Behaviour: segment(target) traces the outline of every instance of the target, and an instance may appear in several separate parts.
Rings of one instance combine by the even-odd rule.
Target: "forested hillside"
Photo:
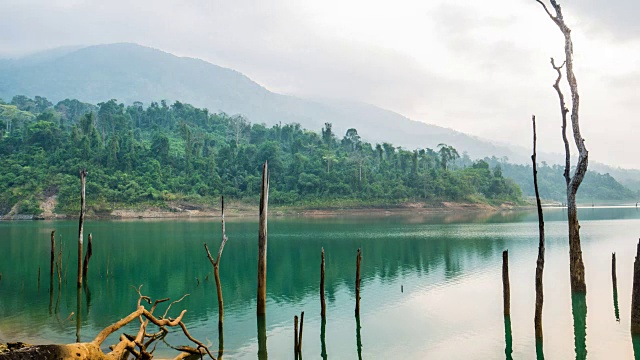
[[[335,134],[329,122],[321,129],[306,130],[295,124],[280,124],[270,127],[250,122],[243,117],[212,113],[183,103],[152,103],[147,107],[137,102],[129,107],[112,100],[94,105],[66,99],[54,105],[42,97],[15,96],[9,104],[0,103],[0,213],[38,214],[40,201],[57,195],[57,213],[68,213],[79,209],[79,190],[78,169],[88,168],[87,192],[89,213],[106,214],[113,209],[136,206],[167,207],[168,202],[181,201],[194,204],[217,201],[219,194],[238,200],[256,200],[258,193],[262,163],[268,160],[271,173],[271,204],[317,207],[348,203],[354,206],[387,205],[410,201],[433,203],[445,200],[486,203],[520,202],[521,190],[512,180],[504,178],[499,167],[491,168],[486,161],[480,160],[463,167],[454,165],[460,154],[451,146],[443,144],[435,149],[402,149],[389,143],[371,144],[362,141],[356,129],[350,129],[344,134]]]

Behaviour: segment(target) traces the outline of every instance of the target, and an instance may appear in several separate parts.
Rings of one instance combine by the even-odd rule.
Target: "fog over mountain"
[[[176,100],[207,108],[211,111],[243,115],[251,122],[270,124],[299,122],[304,128],[319,131],[327,121],[333,124],[335,132],[341,137],[349,128],[356,128],[363,138],[372,143],[390,142],[407,149],[424,148],[436,148],[439,143],[446,143],[468,153],[473,157],[495,156],[500,157],[506,156],[515,161],[526,161],[526,156],[522,152],[453,130],[412,120],[397,113],[368,104],[350,101],[317,99],[310,100],[271,92],[239,72],[197,59],[177,56],[158,50],[130,43],[113,44],[82,47],[70,47],[55,49],[0,63],[0,97],[8,101],[15,95],[43,96],[55,102],[68,98],[74,98],[94,104],[113,98],[128,104],[138,101],[148,104],[152,101],[166,100],[171,103]]]

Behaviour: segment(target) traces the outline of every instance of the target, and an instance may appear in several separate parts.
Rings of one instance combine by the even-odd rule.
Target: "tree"
[[[586,287],[579,231],[580,227],[578,220],[576,202],[576,193],[587,171],[588,163],[588,153],[581,135],[579,123],[579,98],[577,82],[573,69],[573,46],[570,29],[565,23],[560,5],[554,0],[550,0],[555,16],[550,12],[545,4],[540,0],[536,0],[543,8],[552,21],[558,26],[565,39],[565,62],[557,67],[552,57],[551,64],[558,76],[553,86],[559,97],[562,122],[562,134],[565,150],[565,164],[564,175],[567,192],[567,211],[569,230],[570,270],[571,287],[572,291],[582,293],[586,292]],[[575,144],[578,150],[578,161],[573,176],[570,175],[571,165],[570,148],[566,133],[568,109],[565,105],[565,100],[559,86],[562,76],[561,70],[564,66],[566,73],[566,79],[571,91],[571,113],[570,117]]]
[[[441,164],[444,170],[448,170],[447,166],[450,161],[454,161],[460,157],[458,152],[453,146],[442,143],[438,144],[438,145]]]

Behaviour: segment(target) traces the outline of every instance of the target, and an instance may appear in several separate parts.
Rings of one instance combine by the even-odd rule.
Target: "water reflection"
[[[513,352],[513,345],[512,334],[511,321],[510,316],[504,316],[504,321],[505,343],[505,354],[506,360],[513,360],[512,356]]]
[[[224,359],[223,358],[224,348],[224,337],[223,324],[219,321],[218,328],[218,341],[219,339],[218,346],[218,355],[217,359],[220,360]]]
[[[635,360],[640,360],[640,335],[632,335],[632,343],[634,355]]]
[[[618,302],[618,293],[617,288],[614,284],[613,289],[613,294],[614,314],[617,322],[620,322],[620,318]]]
[[[539,360],[544,360],[543,344],[543,340],[541,339],[536,339],[536,359]]]
[[[326,339],[325,341],[326,332],[325,334],[326,328],[326,318],[322,317],[321,320],[321,329],[320,333],[321,345],[321,356],[323,360],[327,360],[328,359],[326,347]]]
[[[586,345],[586,318],[587,314],[586,293],[572,293],[572,311],[574,323],[574,339],[576,360],[582,360],[586,359],[587,352]]]
[[[360,315],[356,316],[356,340],[358,359],[362,360],[362,343],[361,334]]]
[[[266,323],[265,316],[257,316],[258,342],[258,360],[268,360],[267,347]]]
[[[80,332],[81,332],[81,321],[82,299],[82,289],[79,285],[77,288],[77,297],[76,318],[76,342],[81,342]]]

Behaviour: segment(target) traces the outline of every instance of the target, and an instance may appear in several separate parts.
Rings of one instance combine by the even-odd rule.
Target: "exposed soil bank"
[[[499,206],[494,206],[487,204],[451,202],[426,203],[422,202],[408,202],[399,204],[386,206],[313,208],[301,206],[285,206],[271,205],[269,211],[270,216],[307,216],[316,217],[320,216],[367,215],[416,214],[444,213],[453,212],[496,211],[530,208],[528,206],[520,206],[513,204],[503,204]],[[96,213],[89,208],[85,217],[95,219],[138,219],[161,218],[197,218],[220,217],[220,208],[182,203],[170,203],[167,208],[152,207],[139,209],[116,209],[112,211]],[[4,216],[0,216],[0,220],[39,220],[72,219],[78,218],[76,214],[57,214],[53,212],[51,204],[46,204],[46,210],[40,215],[34,215],[8,214]],[[225,216],[234,217],[257,216],[259,207],[241,202],[226,204]]]

